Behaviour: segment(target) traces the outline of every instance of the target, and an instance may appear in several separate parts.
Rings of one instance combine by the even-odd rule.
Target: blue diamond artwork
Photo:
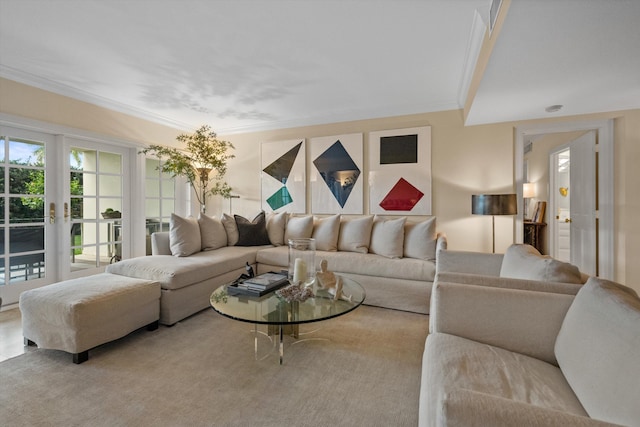
[[[302,142],[295,146],[279,158],[263,169],[264,172],[283,184],[281,188],[267,199],[267,202],[274,211],[288,204],[294,202],[286,186],[286,184],[299,151],[302,144]]]
[[[343,209],[355,185],[361,172],[340,141],[338,140],[313,161],[314,164],[328,188]]]

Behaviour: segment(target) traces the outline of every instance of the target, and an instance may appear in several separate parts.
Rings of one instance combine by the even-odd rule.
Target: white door
[[[571,151],[568,144],[551,153],[550,170],[550,212],[554,214],[550,216],[550,229],[551,237],[550,252],[553,257],[564,262],[571,262],[570,220],[570,199],[573,192],[569,192],[570,184]]]
[[[596,131],[591,131],[570,143],[571,154],[570,185],[569,189],[571,193],[570,206],[571,263],[577,266],[582,272],[592,275],[598,275],[597,256],[597,228],[596,215],[597,207],[596,203],[597,193],[596,160]]]
[[[55,220],[56,185],[53,178],[57,170],[54,154],[56,147],[56,138],[52,135],[8,127],[0,126],[0,294],[2,306],[17,303],[21,292],[54,282],[57,275],[57,264],[54,250],[58,236]]]

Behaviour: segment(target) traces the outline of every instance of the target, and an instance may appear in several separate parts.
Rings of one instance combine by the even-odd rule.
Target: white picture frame
[[[266,212],[306,213],[306,140],[302,138],[261,143],[261,207]]]

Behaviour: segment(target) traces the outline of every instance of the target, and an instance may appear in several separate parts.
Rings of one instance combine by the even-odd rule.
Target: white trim
[[[597,140],[600,146],[598,173],[599,199],[599,276],[606,279],[615,280],[614,276],[615,272],[614,241],[615,236],[614,221],[614,130],[613,120],[598,120],[596,121],[583,121],[516,126],[514,154],[514,168],[518,205],[522,206],[523,162],[524,141],[526,137],[543,134],[586,130],[597,130]],[[523,212],[518,212],[514,225],[515,241],[519,243],[523,242]]]
[[[472,25],[471,32],[467,48],[463,70],[463,74],[458,95],[458,100],[460,108],[464,108],[473,76],[482,47],[487,27],[480,13],[476,10],[474,15],[474,19]]]

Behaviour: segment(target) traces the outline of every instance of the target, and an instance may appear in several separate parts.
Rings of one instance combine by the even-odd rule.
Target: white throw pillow
[[[364,217],[352,219],[342,219],[340,225],[340,229],[338,241],[338,250],[361,253],[368,253],[371,240],[371,234],[373,222],[373,216],[369,215]]]
[[[288,239],[305,238],[311,238],[313,230],[313,216],[309,215],[307,216],[290,216],[287,222],[284,239],[284,244],[288,244]]]
[[[405,257],[432,261],[436,259],[436,217],[432,217],[428,219],[417,223],[408,221],[405,224],[404,247],[404,255]]]
[[[198,222],[195,218],[191,217],[184,218],[172,213],[170,220],[170,247],[172,255],[178,257],[185,257],[201,251],[201,241],[200,228]]]
[[[227,236],[227,246],[235,246],[239,239],[239,235],[235,218],[224,213],[222,219],[222,223],[225,229]]]
[[[403,254],[404,236],[406,217],[394,219],[385,219],[376,215],[372,225],[371,240],[369,248],[369,252],[389,258],[402,258]]]
[[[504,255],[501,267],[500,277],[554,282],[579,284],[583,283],[579,269],[574,265],[554,259],[547,255],[545,256],[541,255],[539,251],[532,246],[524,244],[513,244],[507,250]]]
[[[270,241],[272,245],[277,246],[281,246],[285,243],[284,238],[287,220],[287,213],[283,212],[279,213],[272,212],[267,214],[266,224],[268,236]]]
[[[340,227],[340,221],[341,217],[339,214],[323,218],[314,218],[314,226],[312,234],[312,238],[315,239],[316,245],[316,250],[327,251],[337,251],[338,238]]]
[[[200,228],[201,242],[201,247],[203,251],[207,251],[216,249],[227,246],[227,234],[221,220],[216,218],[201,214],[198,216],[198,223]]]

